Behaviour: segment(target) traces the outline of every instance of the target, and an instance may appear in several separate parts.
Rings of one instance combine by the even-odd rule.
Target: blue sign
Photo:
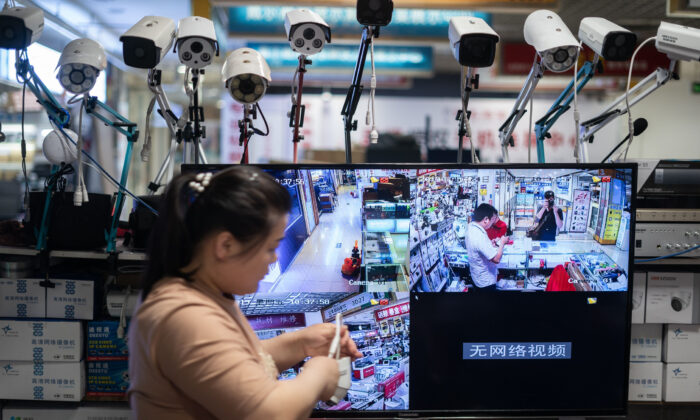
[[[482,18],[489,24],[492,16],[488,13],[458,10],[416,9],[398,8],[393,11],[391,24],[381,29],[381,35],[398,36],[418,38],[437,38],[444,37],[447,43],[448,28],[450,18],[458,16],[469,16]],[[229,8],[229,21],[228,28],[230,34],[273,34],[278,33],[284,38],[284,21],[286,12],[300,8],[289,6],[236,6]],[[360,34],[360,25],[356,18],[356,9],[352,7],[313,7],[312,10],[320,15],[331,28],[332,35]]]
[[[463,360],[535,360],[558,359],[571,359],[572,349],[572,342],[541,342],[537,343],[463,343]]]
[[[427,73],[433,70],[433,52],[431,47],[427,46],[374,46],[375,66],[376,70],[392,70],[393,74],[414,73]],[[321,53],[313,56],[313,68],[334,69],[353,69],[358,57],[358,46],[350,45],[341,45],[327,44]],[[295,68],[298,64],[298,54],[291,49],[288,43],[254,43],[247,43],[248,47],[257,50],[265,59],[272,69],[286,68]],[[370,63],[370,56],[368,53],[365,70],[369,69]]]

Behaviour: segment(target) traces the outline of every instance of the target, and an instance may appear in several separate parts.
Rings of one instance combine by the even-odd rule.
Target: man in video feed
[[[563,227],[563,212],[561,208],[557,207],[554,203],[554,192],[550,190],[545,192],[543,204],[538,210],[535,216],[535,223],[541,224],[538,235],[532,239],[542,241],[555,241],[558,230]]]
[[[478,291],[495,291],[498,275],[498,270],[497,266],[502,258],[504,247],[510,238],[503,236],[498,239],[498,246],[496,247],[486,232],[497,219],[497,210],[492,206],[483,202],[475,209],[471,223],[469,224],[467,236],[467,248],[470,272],[472,280]]]
[[[506,223],[502,221],[497,212],[493,217],[495,219],[491,227],[486,230],[488,237],[494,242],[494,246],[498,246],[497,242],[498,238],[502,237],[507,235],[507,227]]]

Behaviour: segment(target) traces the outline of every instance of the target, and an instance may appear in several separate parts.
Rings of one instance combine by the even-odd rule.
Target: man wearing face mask
[[[563,211],[554,204],[554,194],[551,190],[545,192],[543,205],[539,208],[535,217],[535,223],[539,223],[542,224],[537,238],[532,238],[541,241],[555,241],[558,230],[562,229],[563,225]]]

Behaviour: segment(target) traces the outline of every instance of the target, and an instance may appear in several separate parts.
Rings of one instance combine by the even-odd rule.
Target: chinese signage
[[[334,304],[330,308],[323,310],[323,318],[327,321],[332,321],[337,313],[345,314],[353,310],[371,306],[371,301],[374,297],[372,293],[361,293],[363,294],[356,295]]]
[[[463,343],[463,360],[532,360],[555,359],[571,359],[572,349],[572,342],[553,342],[549,343]]]
[[[305,327],[306,325],[305,315],[302,313],[294,313],[290,314],[258,315],[248,316],[247,318],[253,330],[283,329],[286,328],[296,328]]]
[[[570,219],[571,222],[569,231],[574,232],[585,233],[587,229],[590,201],[591,196],[589,191],[579,190],[575,190],[573,200]]]
[[[375,318],[377,321],[381,321],[385,319],[403,315],[410,313],[410,306],[408,302],[401,304],[392,306],[375,311]]]

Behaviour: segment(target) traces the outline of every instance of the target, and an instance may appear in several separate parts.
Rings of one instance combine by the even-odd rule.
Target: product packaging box
[[[35,400],[60,401],[80,401],[85,393],[85,371],[83,362],[43,362],[21,361],[0,361],[0,399]]]
[[[700,363],[669,363],[664,365],[664,401],[671,402],[700,402]]]
[[[660,362],[662,354],[663,332],[663,324],[633,324],[631,330],[630,362]]]
[[[646,297],[647,273],[641,272],[643,273],[634,273],[632,295],[632,313],[631,315],[633,324],[644,324],[645,320]]]
[[[83,355],[83,341],[82,326],[79,321],[25,320],[0,319],[0,358],[5,360],[22,361],[65,362],[77,362],[81,360]]]
[[[78,319],[90,320],[93,319],[94,309],[94,282],[87,280],[75,280],[53,279],[50,281],[55,284],[55,287],[46,289],[46,317],[51,318]]]
[[[87,361],[87,395],[92,397],[97,396],[125,396],[129,385],[128,364],[128,360],[112,360],[108,361]]]
[[[630,362],[628,397],[629,401],[662,401],[664,364],[660,362]]]
[[[0,317],[25,318],[42,318],[46,316],[46,295],[45,288],[40,285],[41,279],[0,279]]]
[[[130,409],[126,407],[112,407],[103,405],[95,406],[82,406],[75,408],[45,408],[29,407],[17,404],[13,404],[4,407],[2,411],[2,419],[11,420],[96,420],[131,420]]]
[[[667,324],[666,329],[663,356],[663,360],[668,363],[700,363],[700,324]]]
[[[126,334],[126,328],[123,337],[118,336],[119,321],[91,321],[87,323],[87,360],[115,360],[128,358],[128,346]]]
[[[658,273],[649,272],[647,278],[646,323],[665,323],[688,324],[700,323],[700,273]]]

